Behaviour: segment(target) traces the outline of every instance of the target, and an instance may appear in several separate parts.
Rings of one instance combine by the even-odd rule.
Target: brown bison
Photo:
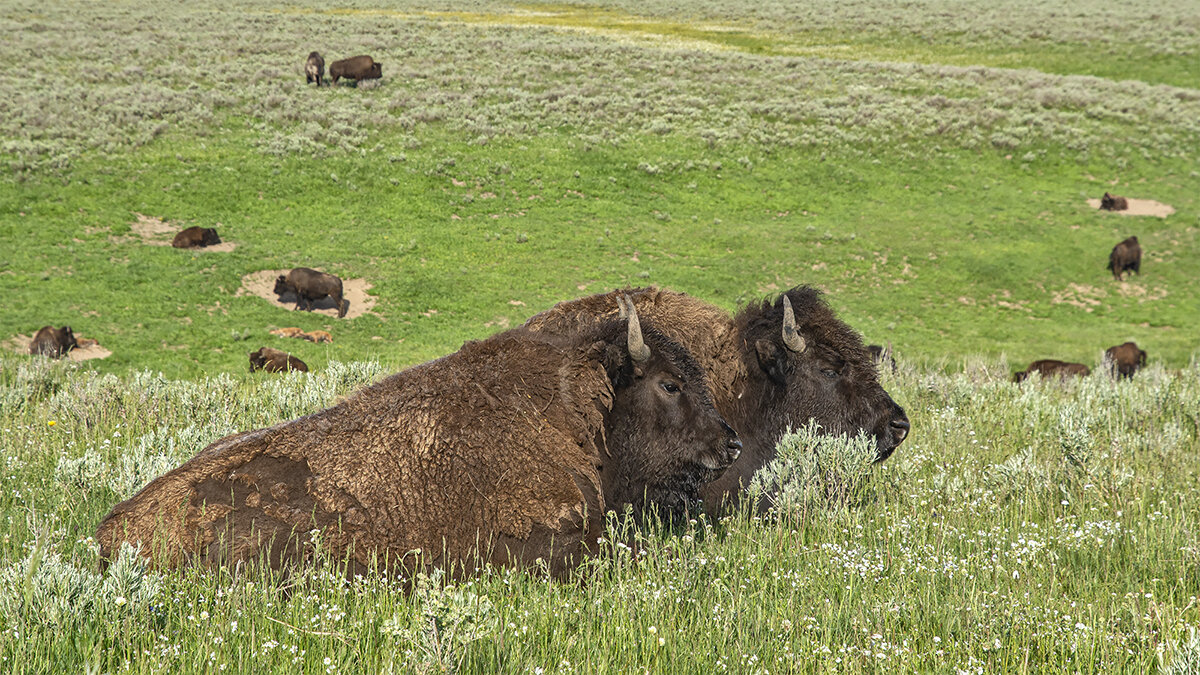
[[[1128,209],[1128,200],[1122,196],[1115,196],[1105,192],[1101,200],[1100,210],[1119,211]]]
[[[830,434],[854,434],[864,430],[876,439],[878,461],[885,460],[908,435],[910,424],[904,412],[879,385],[877,369],[858,334],[835,316],[816,290],[801,285],[772,300],[752,303],[732,317],[718,307],[681,293],[655,288],[630,289],[564,302],[527,320],[526,328],[570,336],[601,319],[614,303],[614,295],[628,293],[642,316],[652,319],[673,339],[689,350],[706,371],[717,409],[740,432],[746,450],[728,471],[700,491],[707,508],[715,514],[723,502],[734,503],[753,474],[776,456],[776,445],[784,432],[813,420]]]
[[[305,64],[306,83],[310,84],[314,82],[320,87],[322,78],[324,74],[325,65],[324,60],[318,52],[314,51],[309,54]]]
[[[1127,342],[1108,348],[1105,353],[1105,360],[1109,367],[1111,373],[1121,378],[1127,379],[1132,377],[1138,370],[1146,366],[1147,352],[1138,348],[1135,342]]]
[[[1107,268],[1112,272],[1115,279],[1121,281],[1125,270],[1131,270],[1140,275],[1140,264],[1142,256],[1142,250],[1136,236],[1131,236],[1118,244],[1111,250],[1109,263]]]
[[[331,343],[333,342],[331,334],[326,331],[315,330],[312,331],[301,333],[298,337],[311,342],[322,343]]]
[[[273,292],[280,296],[293,293],[297,298],[296,310],[305,309],[311,312],[315,301],[327,296],[331,298],[338,310],[338,318],[344,317],[348,308],[348,303],[343,297],[343,288],[342,281],[338,276],[303,267],[292,269],[288,274],[278,276]]]
[[[283,351],[268,347],[263,347],[258,350],[249,353],[250,373],[259,370],[275,373],[293,371],[308,372],[308,367],[302,360]]]
[[[285,328],[280,328],[269,331],[270,334],[288,338],[300,338],[305,334],[303,330],[297,327],[283,327]]]
[[[329,68],[329,73],[332,83],[336,85],[340,78],[354,79],[356,84],[365,79],[381,79],[381,64],[373,60],[371,56],[365,55],[360,55],[353,57],[333,62]]]
[[[78,347],[78,343],[70,326],[64,326],[60,328],[55,328],[51,326],[45,326],[37,331],[29,346],[29,353],[35,355],[43,355],[55,358],[66,356],[69,351]]]
[[[176,248],[191,248],[204,247],[216,245],[222,243],[215,228],[204,228],[195,226],[187,228],[176,234],[172,241],[172,246]]]
[[[880,367],[889,367],[891,372],[895,373],[897,369],[896,361],[893,356],[893,350],[890,341],[886,347],[874,344],[867,345],[867,349],[871,356],[874,363]]]
[[[712,406],[702,372],[688,353],[648,325],[644,333],[633,315],[628,322],[610,321],[568,338],[515,329],[464,346],[454,354],[400,372],[358,392],[336,406],[290,422],[221,439],[110,511],[95,533],[104,557],[111,557],[123,542],[144,542],[143,554],[166,564],[230,565],[262,559],[275,568],[311,558],[318,541],[324,554],[345,562],[352,575],[375,564],[412,570],[419,563],[469,573],[483,564],[526,565],[542,561],[555,576],[565,575],[584,553],[595,550],[607,510],[651,506],[681,509],[696,498],[697,486],[719,474],[737,457],[741,443]]]
[[[1034,372],[1038,372],[1044,380],[1053,376],[1062,379],[1075,376],[1088,376],[1091,372],[1089,368],[1082,364],[1065,362],[1058,360],[1046,359],[1032,362],[1026,370],[1015,372],[1012,378],[1014,382],[1021,382]]]

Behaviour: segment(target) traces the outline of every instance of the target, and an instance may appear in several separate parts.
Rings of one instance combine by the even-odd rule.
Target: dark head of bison
[[[273,292],[277,295],[282,295],[295,291],[288,285],[287,275],[279,275],[276,280]]]
[[[680,516],[696,504],[700,486],[718,477],[740,454],[742,445],[736,433],[714,408],[704,371],[689,352],[648,324],[644,330],[628,298],[617,298],[627,322],[616,322],[627,331],[627,350],[611,351],[606,361],[615,392],[607,447],[621,449],[605,460],[601,468],[607,507],[619,510],[629,503],[637,513],[650,506],[667,516]]]
[[[905,412],[880,385],[876,365],[857,332],[836,317],[815,289],[798,286],[776,299],[747,307],[737,315],[742,336],[755,351],[759,366],[773,386],[763,393],[763,400],[758,402],[767,417],[780,418],[795,428],[813,419],[826,433],[852,435],[863,429],[875,436],[878,462],[887,459],[908,435],[910,424]]]

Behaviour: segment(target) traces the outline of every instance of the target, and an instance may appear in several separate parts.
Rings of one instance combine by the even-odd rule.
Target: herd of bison
[[[661,288],[627,288],[559,303],[515,327],[382,380],[313,415],[221,438],[111,510],[95,533],[106,561],[128,542],[157,565],[260,566],[277,570],[318,560],[337,560],[350,574],[377,568],[413,571],[433,565],[464,575],[486,566],[542,565],[555,577],[567,576],[583,557],[599,550],[608,512],[659,517],[670,523],[703,511],[715,516],[738,502],[752,475],[774,458],[780,436],[810,420],[832,435],[866,433],[874,440],[877,462],[888,458],[908,436],[910,420],[880,384],[879,367],[896,368],[890,346],[865,345],[858,333],[836,316],[816,290],[801,285],[767,300],[752,303],[732,315],[695,297]],[[298,267],[276,279],[275,293],[295,295],[299,311],[329,296],[343,318],[346,312],[341,278]],[[1146,364],[1146,352],[1130,341],[1107,350],[1105,360],[1113,375],[1126,379]],[[76,345],[71,328],[45,326],[30,344],[30,353],[61,357]],[[249,354],[252,371],[308,371],[306,364],[284,351],[265,347]],[[1089,375],[1085,365],[1040,359],[1012,377]],[[1125,269],[1139,270],[1141,251],[1134,236],[1113,248],[1109,266],[1118,280]],[[188,228],[172,244],[182,248],[209,246],[221,241],[213,228]],[[331,342],[328,333],[287,328],[272,334]],[[320,83],[324,62],[314,51],[306,65],[310,78]],[[1119,208],[1123,199],[1105,194],[1104,208]],[[330,76],[353,76],[337,61]]]

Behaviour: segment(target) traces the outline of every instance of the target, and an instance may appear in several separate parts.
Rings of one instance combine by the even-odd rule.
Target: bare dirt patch
[[[98,340],[78,337],[78,333],[76,339],[78,346],[67,353],[67,358],[73,361],[83,361],[107,358],[112,355],[111,351],[99,345]],[[24,354],[28,354],[30,345],[32,341],[32,336],[20,334],[4,342],[4,346],[13,351]]]
[[[1130,216],[1152,216],[1164,218],[1174,213],[1175,209],[1169,205],[1152,200],[1127,198],[1129,209],[1112,212],[1118,214]],[[1101,199],[1087,199],[1088,205],[1095,209],[1100,209]]]
[[[278,276],[287,274],[291,270],[265,270],[242,276],[242,285],[234,296],[254,295],[261,298],[280,308],[287,309],[294,309],[298,299],[295,295],[290,293],[278,297],[274,292],[275,281]],[[349,305],[345,318],[355,318],[370,313],[375,305],[375,298],[365,292],[373,286],[363,279],[343,279],[343,294]],[[336,318],[338,311],[332,299],[327,297],[314,303],[314,312]]]
[[[155,246],[170,246],[175,235],[185,228],[176,223],[147,215],[135,213],[137,220],[130,224],[133,233],[140,239],[143,244]],[[219,244],[206,247],[198,247],[190,250],[206,252],[231,252],[238,246],[235,242],[223,241]],[[220,227],[220,222],[213,227]]]
[[[1107,297],[1107,292],[1099,288],[1087,285],[1072,283],[1065,289],[1053,293],[1051,300],[1052,304],[1067,304],[1084,309],[1087,312],[1092,312],[1096,306],[1102,305],[1102,299]]]

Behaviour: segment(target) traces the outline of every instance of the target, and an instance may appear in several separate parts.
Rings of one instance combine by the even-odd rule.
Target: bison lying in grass
[[[1140,264],[1142,256],[1142,250],[1136,236],[1132,236],[1115,245],[1110,254],[1110,258],[1107,268],[1112,272],[1115,279],[1121,281],[1125,271],[1130,270],[1140,275]]]
[[[864,430],[876,439],[878,461],[886,459],[906,437],[910,426],[904,410],[879,386],[877,368],[858,334],[835,316],[815,289],[801,286],[770,300],[752,303],[731,317],[722,309],[682,293],[654,288],[629,289],[564,302],[527,320],[528,329],[562,335],[574,334],[607,317],[616,295],[629,293],[641,316],[654,320],[672,338],[693,353],[708,377],[717,410],[740,431],[746,452],[720,477],[700,491],[709,511],[715,512],[723,501],[734,502],[755,472],[776,457],[776,445],[785,432],[813,420],[830,434],[854,434]]]
[[[292,269],[287,275],[279,275],[274,286],[274,293],[281,296],[291,293],[297,297],[297,310],[304,309],[312,311],[314,302],[328,296],[333,300],[338,310],[338,318],[344,317],[348,309],[348,302],[343,298],[343,282],[338,276],[307,268],[301,267]]]
[[[78,347],[76,339],[70,326],[64,326],[60,328],[55,328],[51,326],[45,326],[37,331],[29,346],[29,353],[35,355],[43,355],[55,358],[66,356],[69,351]]]
[[[302,360],[283,351],[268,347],[263,347],[256,351],[249,353],[250,373],[259,370],[275,373],[293,371],[308,372],[308,367]]]
[[[1113,375],[1123,379],[1131,378],[1140,369],[1146,367],[1147,353],[1139,348],[1135,342],[1126,342],[1120,345],[1108,348],[1105,353],[1105,359]]]
[[[557,577],[567,573],[603,534],[605,510],[650,506],[682,512],[696,496],[698,486],[720,474],[738,455],[741,443],[712,405],[702,372],[687,352],[651,327],[642,332],[635,314],[627,321],[608,321],[565,338],[518,329],[465,345],[457,353],[403,371],[363,390],[331,408],[284,424],[222,438],[112,510],[95,533],[105,557],[115,554],[122,542],[144,542],[143,553],[164,564],[226,565],[263,559],[274,568],[312,557],[315,539],[331,557],[346,560],[350,574],[380,563],[383,567],[437,565],[468,573],[483,564],[525,565],[541,559]]]
[[[1054,377],[1061,379],[1077,376],[1086,376],[1090,374],[1090,368],[1083,364],[1073,363],[1050,359],[1033,361],[1026,370],[1014,373],[1013,382],[1021,382],[1028,378],[1033,372],[1038,372],[1043,379]]]
[[[1115,196],[1105,192],[1101,199],[1100,210],[1119,211],[1128,209],[1128,199],[1122,196]]]
[[[187,228],[176,234],[172,241],[172,246],[176,248],[197,248],[217,245],[221,243],[220,239],[215,228],[204,228],[196,226]]]

